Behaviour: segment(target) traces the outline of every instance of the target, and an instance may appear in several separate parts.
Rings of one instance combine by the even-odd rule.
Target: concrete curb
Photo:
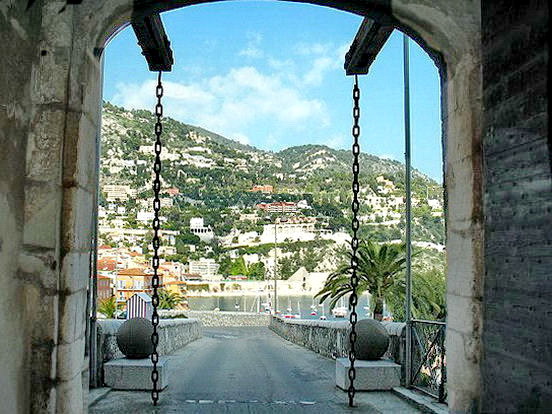
[[[403,387],[397,387],[392,389],[393,393],[416,407],[425,413],[430,414],[448,414],[449,412],[447,404],[441,403],[429,396]]]
[[[88,406],[89,408],[95,404],[100,400],[106,397],[107,395],[111,390],[111,388],[107,387],[102,387],[100,388],[93,388],[89,390],[88,399]]]

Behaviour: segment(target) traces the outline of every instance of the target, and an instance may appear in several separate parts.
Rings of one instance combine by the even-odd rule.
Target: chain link
[[[158,272],[159,266],[159,257],[160,237],[159,233],[160,227],[159,213],[160,209],[160,195],[161,183],[160,179],[161,169],[161,156],[162,144],[161,140],[163,107],[161,101],[163,94],[163,88],[161,80],[162,71],[159,71],[156,91],[157,103],[155,107],[155,111],[156,121],[154,130],[156,138],[154,147],[155,153],[155,158],[153,167],[154,175],[153,185],[154,197],[153,201],[154,217],[152,224],[154,234],[153,235],[152,243],[154,252],[152,260],[153,273],[152,280],[152,301],[153,309],[152,318],[153,332],[151,338],[153,349],[151,356],[151,360],[153,364],[153,369],[151,375],[153,386],[151,393],[153,404],[156,405],[159,399],[159,391],[158,387],[159,373],[157,367],[159,359],[157,348],[159,341],[158,327],[159,321],[158,307],[159,303],[158,289],[160,285]]]
[[[360,147],[359,143],[360,131],[359,121],[360,117],[360,90],[358,84],[358,76],[355,75],[353,91],[353,102],[354,100],[353,115],[354,123],[352,128],[353,142],[352,148],[353,160],[352,170],[353,174],[352,191],[353,189],[353,198],[351,206],[353,215],[351,224],[352,230],[352,238],[351,245],[352,249],[351,262],[350,264],[352,269],[350,281],[352,292],[349,298],[349,307],[351,311],[349,319],[351,324],[351,328],[349,336],[350,346],[349,355],[350,366],[348,371],[349,385],[348,390],[349,404],[350,408],[354,406],[354,399],[356,391],[354,385],[354,381],[356,378],[356,371],[354,366],[356,359],[355,346],[357,338],[356,325],[358,317],[356,311],[356,307],[358,303],[357,289],[359,281],[357,273],[358,267],[358,260],[357,253],[359,245],[358,233],[359,227],[359,222],[358,215],[360,206],[358,194],[360,189],[359,180],[360,167],[359,163]]]

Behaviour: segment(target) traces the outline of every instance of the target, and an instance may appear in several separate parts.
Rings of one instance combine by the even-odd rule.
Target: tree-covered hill
[[[164,124],[162,159],[163,163],[162,180],[164,188],[175,187],[180,191],[176,205],[167,213],[177,221],[168,224],[174,228],[186,225],[186,217],[201,215],[214,228],[217,235],[222,236],[231,229],[236,218],[228,210],[232,207],[248,211],[260,202],[306,200],[312,208],[302,213],[319,217],[326,226],[334,230],[346,229],[350,222],[349,213],[351,198],[351,155],[349,151],[337,150],[322,145],[305,145],[288,148],[278,152],[264,151],[226,138],[202,128],[185,124],[166,117]],[[153,133],[155,118],[151,112],[143,110],[127,110],[105,102],[102,123],[102,143],[101,184],[126,184],[138,190],[138,199],[151,197],[151,173],[153,158]],[[404,196],[404,165],[396,161],[381,158],[368,154],[361,154],[361,200],[376,197],[391,199]],[[414,233],[419,240],[443,243],[443,219],[431,214],[428,199],[442,200],[441,185],[418,171],[414,171],[412,186],[417,212]],[[380,239],[401,237],[403,223],[387,225],[378,223],[363,226],[363,233]],[[275,193],[267,194],[250,191],[254,185],[272,185]],[[366,201],[362,206],[360,213],[367,216],[375,212]]]

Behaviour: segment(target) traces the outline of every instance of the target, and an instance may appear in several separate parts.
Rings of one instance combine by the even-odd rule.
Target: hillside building
[[[161,197],[160,200],[160,204],[161,208],[168,208],[173,207],[174,203],[173,199],[169,197]],[[139,201],[139,205],[146,209],[153,210],[153,198],[147,198],[149,199],[141,200]]]
[[[175,196],[180,194],[180,190],[177,188],[173,187],[165,190],[166,193],[171,196]]]
[[[109,202],[122,201],[126,201],[130,198],[135,198],[137,194],[136,190],[131,188],[130,186],[124,185],[103,185],[102,190],[106,195],[106,200]]]
[[[292,213],[296,212],[298,208],[297,203],[291,202],[274,202],[272,203],[260,203],[256,205],[256,208],[265,211],[269,213]]]
[[[115,284],[116,298],[118,302],[125,302],[136,293],[145,293],[149,295],[153,293],[152,283],[153,271],[147,268],[130,268],[128,269],[122,269],[117,272],[116,280]],[[160,286],[163,286],[163,274],[159,274],[160,282]]]
[[[208,243],[214,239],[214,232],[211,226],[205,226],[203,218],[190,218],[190,232],[195,235],[199,237],[201,241]]]
[[[257,223],[259,219],[259,216],[255,213],[242,213],[244,214],[240,214],[240,216],[239,220],[242,221],[250,221],[254,223]]]
[[[274,243],[275,239],[279,242],[284,242],[285,240],[292,241],[307,241],[314,240],[317,234],[316,225],[316,218],[309,218],[299,219],[291,219],[287,221],[282,221],[275,224],[267,224],[263,226],[263,232],[260,237],[260,243]]]
[[[218,273],[220,266],[214,259],[202,258],[198,260],[194,260],[189,262],[189,273],[194,274],[199,274],[203,279],[210,280],[216,280],[221,278]]]
[[[112,279],[108,276],[101,275],[97,275],[97,300],[100,302],[113,296],[112,283]]]
[[[184,281],[171,281],[164,284],[164,288],[170,293],[174,293],[184,297],[187,295],[187,283]]]
[[[271,185],[255,185],[248,191],[253,192],[258,192],[271,194],[274,193],[274,187]]]
[[[126,242],[132,245],[142,246],[145,236],[151,233],[151,229],[135,229],[123,228],[121,225],[116,227],[106,226],[100,226],[99,231],[104,237],[106,236],[117,243],[122,243]],[[161,243],[166,246],[169,245],[174,246],[176,242],[176,238],[180,233],[180,231],[170,230],[160,230]]]

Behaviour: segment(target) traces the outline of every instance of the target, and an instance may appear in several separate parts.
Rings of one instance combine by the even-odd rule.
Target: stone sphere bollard
[[[379,321],[372,319],[364,319],[358,321],[356,325],[357,337],[355,345],[355,350],[356,358],[360,360],[375,360],[381,358],[387,350],[390,342],[389,335],[386,329]]]
[[[124,322],[119,328],[117,334],[117,344],[122,353],[129,359],[136,359],[147,358],[153,351],[153,346],[151,340],[151,336],[153,332],[152,322],[150,320],[143,318],[133,318]]]

